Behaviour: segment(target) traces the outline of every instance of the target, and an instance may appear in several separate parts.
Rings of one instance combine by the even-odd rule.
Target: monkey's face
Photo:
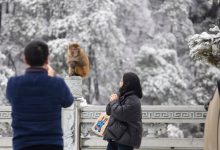
[[[69,49],[71,54],[73,57],[77,57],[79,55],[80,49],[78,48],[72,47]]]

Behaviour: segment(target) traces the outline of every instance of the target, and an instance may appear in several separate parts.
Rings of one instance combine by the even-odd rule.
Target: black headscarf
[[[119,90],[120,97],[121,95],[122,97],[125,93],[133,91],[132,92],[140,98],[142,98],[142,88],[140,82],[140,80],[136,74],[131,72],[127,72],[129,73],[125,73],[123,76],[123,85]]]

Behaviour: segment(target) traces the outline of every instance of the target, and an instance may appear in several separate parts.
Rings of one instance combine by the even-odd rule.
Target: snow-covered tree
[[[121,77],[121,70],[123,67],[123,46],[125,42],[124,38],[120,30],[116,25],[116,17],[114,14],[114,4],[110,0],[100,1],[92,0],[94,1],[88,1],[84,3],[80,3],[76,5],[78,9],[75,14],[70,14],[62,19],[56,20],[52,25],[52,32],[56,34],[66,31],[66,39],[70,41],[78,42],[87,53],[89,57],[90,63],[90,75],[85,82],[87,84],[87,88],[85,90],[86,97],[90,103],[95,100],[98,101],[101,99],[106,99],[113,89],[117,82]],[[52,53],[58,52],[56,56],[63,57],[68,49],[58,48],[60,50],[54,50],[57,48],[53,48]],[[63,40],[56,40],[50,41],[50,45],[53,45],[53,42],[61,41]],[[59,58],[61,63],[66,61],[60,58]],[[60,48],[60,44],[56,45]],[[62,66],[66,66],[63,63]],[[61,45],[65,45],[64,43]]]
[[[62,75],[65,76],[67,75],[67,66],[65,62],[66,59],[65,55],[68,48],[68,45],[71,41],[67,39],[55,39],[57,40],[52,40],[48,42],[49,49],[50,55],[49,57],[50,61],[50,65],[55,69],[57,73]]]
[[[151,45],[146,45],[141,48],[141,49],[138,56],[136,58],[136,65],[138,66],[137,71],[141,79],[142,83],[144,99],[144,103],[151,104],[184,104],[188,103],[187,100],[187,94],[185,93],[187,85],[186,84],[182,75],[183,73],[180,64],[179,64],[176,51],[171,49],[159,49],[149,46]]]
[[[198,61],[194,63],[194,66],[199,69],[194,70],[194,77],[195,75],[194,81],[189,88],[190,90],[191,88],[193,98],[191,98],[196,100],[198,104],[202,104],[207,101],[210,100],[216,85],[216,82],[219,78],[220,72],[219,67],[220,61],[219,57],[220,57],[220,34],[219,28],[216,26],[210,29],[211,34],[204,32],[200,34],[196,34],[189,37],[188,42],[188,43],[190,50],[190,55],[194,60],[198,60]]]
[[[211,34],[204,32],[200,34],[196,34],[190,37],[188,41],[188,43],[190,50],[190,54],[193,59],[200,60],[215,66],[218,67],[220,67],[220,31],[218,26],[216,26],[212,28],[209,30],[213,33]]]
[[[7,102],[5,91],[6,93],[6,88],[8,80],[8,78],[12,76],[15,73],[11,70],[13,69],[8,68],[6,63],[7,63],[6,59],[7,59],[6,55],[4,55],[1,51],[0,53],[0,68],[1,66],[0,73],[0,106],[5,105],[9,105],[8,100]]]
[[[123,54],[125,41],[120,29],[117,26],[115,11],[115,4],[110,0],[106,0],[100,1],[96,0],[88,1],[82,1],[78,0],[76,1],[66,0],[62,1],[54,0],[45,0],[47,1],[39,0],[30,1],[24,0],[16,0],[16,13],[8,16],[4,18],[3,30],[3,34],[14,42],[13,46],[17,44],[23,47],[32,39],[42,39],[49,42],[51,53],[51,57],[50,57],[52,66],[56,69],[59,74],[66,75],[67,69],[65,62],[65,55],[68,42],[73,41],[79,43],[89,56],[91,67],[90,75],[84,83],[88,86],[85,89],[85,95],[89,102],[96,100],[99,101],[99,98],[104,99],[109,95],[117,84],[117,80],[121,79],[121,72],[123,64],[123,59],[121,59]],[[22,48],[19,52],[22,54]]]
[[[7,66],[11,68],[17,75],[22,74],[25,67],[22,62],[23,50],[26,44],[33,39],[41,39],[47,41],[50,47],[50,62],[60,76],[67,76],[67,67],[65,63],[65,55],[67,50],[67,46],[70,41],[79,43],[89,56],[91,67],[90,76],[84,80],[84,95],[89,103],[106,103],[109,95],[113,92],[117,92],[118,82],[124,72],[137,70],[141,77],[145,77],[148,73],[140,71],[140,68],[148,67],[149,64],[141,64],[139,67],[139,61],[149,54],[148,48],[153,49],[164,59],[162,54],[169,53],[175,54],[176,64],[166,64],[173,65],[173,68],[177,68],[175,72],[177,78],[186,83],[185,94],[181,103],[187,99],[191,103],[200,104],[204,101],[208,100],[212,92],[211,87],[214,87],[218,74],[215,70],[206,65],[194,63],[190,58],[188,52],[188,48],[186,39],[190,35],[194,34],[194,29],[197,24],[192,24],[192,17],[195,13],[194,7],[199,3],[192,0],[181,0],[177,1],[169,0],[144,1],[140,0],[120,0],[116,1],[112,0],[83,0],[65,0],[61,1],[57,0],[19,0],[9,1],[8,9],[6,9],[6,0],[2,3],[1,47],[1,52],[8,57]],[[204,0],[200,6],[202,13],[203,5],[205,6],[204,11],[209,10],[207,3]],[[168,78],[168,82],[171,87],[175,87],[176,83],[172,82]],[[159,102],[160,103],[167,103],[167,100]],[[168,71],[170,67],[165,67]],[[208,76],[205,72],[209,72]]]
[[[95,100],[99,100],[99,98],[106,98],[112,91],[114,86],[118,84],[117,82],[121,78],[121,74],[123,67],[123,62],[124,42],[125,44],[124,38],[116,24],[116,18],[114,14],[113,8],[106,8],[106,6],[111,7],[115,6],[109,0],[101,3],[99,6],[100,11],[96,11],[90,14],[83,22],[87,24],[84,27],[84,32],[79,33],[84,44],[86,49],[88,49],[91,67],[91,71],[89,79],[89,94],[94,93],[94,95],[90,95],[89,99],[93,100],[95,97]],[[108,5],[105,4],[108,2]]]

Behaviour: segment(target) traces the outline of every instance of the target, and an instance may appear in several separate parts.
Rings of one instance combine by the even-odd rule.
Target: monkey
[[[66,62],[68,66],[68,72],[69,76],[77,76],[86,77],[89,73],[89,60],[87,55],[84,51],[80,46],[79,44],[75,43],[70,43],[68,47],[67,54],[67,58]]]

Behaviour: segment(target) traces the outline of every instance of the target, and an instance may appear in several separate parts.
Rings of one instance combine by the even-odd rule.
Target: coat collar
[[[130,91],[126,92],[123,96],[120,97],[120,101],[125,99],[127,97],[134,94],[134,91]]]
[[[30,67],[26,69],[26,73],[42,73],[47,74],[47,70],[45,68],[41,67]]]

